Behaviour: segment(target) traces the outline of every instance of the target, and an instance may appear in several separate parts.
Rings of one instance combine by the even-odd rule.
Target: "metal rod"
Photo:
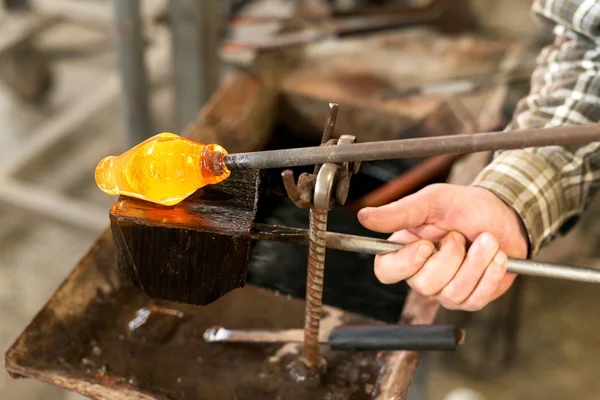
[[[506,271],[517,274],[575,281],[600,284],[600,269],[588,268],[584,267],[509,258]],[[325,239],[327,248],[375,255],[390,253],[402,249],[406,244],[386,240],[331,232],[325,232]],[[252,239],[263,240],[272,240],[300,244],[306,244],[308,240],[308,233],[306,229],[282,227],[270,225],[256,224]]]
[[[211,327],[206,330],[203,336],[205,341],[210,343],[221,342],[257,343],[302,343],[304,339],[304,333],[303,329],[275,330],[254,330],[256,329],[240,330],[228,329],[221,327]],[[326,343],[328,338],[328,334],[322,334],[319,338],[319,343]]]
[[[339,105],[335,103],[329,103],[328,115],[325,124],[323,132],[321,141],[321,145],[327,143],[333,136],[335,128],[335,124],[339,108]],[[314,174],[317,175],[319,171],[321,166],[320,164],[316,164],[314,168]]]
[[[211,33],[210,28],[215,24],[209,20],[217,20],[218,9],[214,0],[169,0],[169,15],[172,38],[175,99],[177,112],[177,130],[183,130],[186,126],[197,118],[198,112],[216,89],[218,84],[217,47],[211,42],[216,40]]]
[[[128,136],[128,145],[133,146],[148,138],[152,133],[149,107],[148,88],[148,82],[145,61],[145,46],[143,34],[139,0],[113,0],[115,16],[116,45],[123,89],[123,106],[126,119]]]
[[[443,15],[441,9],[426,10],[420,14],[408,15],[393,15],[363,16],[329,21],[321,26],[315,25],[306,29],[294,32],[277,34],[279,35],[265,39],[243,39],[231,40],[226,43],[228,49],[234,49],[271,50],[291,46],[296,46],[327,39],[328,38],[350,36],[420,24],[434,21]]]
[[[458,346],[463,344],[465,339],[465,331],[452,325],[413,325],[400,324],[394,325],[342,326],[334,328],[329,332],[321,332],[319,339],[320,344],[329,345],[333,350],[350,351],[389,351],[406,350],[429,351],[433,350],[450,351],[456,350]],[[209,343],[249,343],[272,344],[299,343],[303,341],[303,331],[299,329],[279,330],[258,330],[254,329],[242,330],[233,330],[215,326],[207,329],[203,336],[205,341]]]
[[[326,234],[328,211],[323,209],[319,209],[312,207],[309,212],[309,216],[310,228],[308,232],[309,236],[309,251],[308,255],[305,310],[304,341],[302,351],[302,356],[308,367],[314,371],[318,370],[322,363],[319,346],[319,332],[322,313],[322,306],[326,244],[325,234]]]
[[[457,154],[548,146],[568,146],[583,145],[600,140],[600,124],[589,124],[585,125],[565,126],[548,128],[526,129],[513,131],[441,136],[435,137],[360,143],[347,146],[325,146],[230,154],[224,158],[229,169],[259,169],[302,166],[329,162],[336,163],[358,161],[369,161],[391,159],[428,157],[443,154]]]

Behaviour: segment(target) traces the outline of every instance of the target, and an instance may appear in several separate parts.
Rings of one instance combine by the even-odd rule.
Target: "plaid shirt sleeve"
[[[530,93],[518,103],[512,120],[506,129],[513,130],[528,128],[595,123],[600,120],[600,2],[592,0],[538,0],[533,3],[532,11],[535,18],[554,26],[555,41],[539,54],[536,68],[532,76]],[[600,185],[600,142],[579,147],[550,147],[503,151],[496,154],[494,159],[472,184],[490,190],[516,210],[523,221],[529,237],[531,257],[536,254],[557,236],[566,233],[575,223]]]

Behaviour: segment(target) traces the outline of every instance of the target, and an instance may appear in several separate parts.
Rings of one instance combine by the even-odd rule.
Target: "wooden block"
[[[250,233],[257,211],[259,176],[257,171],[235,171],[227,180],[217,185],[207,186],[177,205],[170,207],[161,206],[136,199],[121,197],[110,210],[110,218],[119,269],[127,276],[132,283],[152,298],[167,300],[188,304],[203,305],[209,304],[229,292],[245,285],[251,240]]]

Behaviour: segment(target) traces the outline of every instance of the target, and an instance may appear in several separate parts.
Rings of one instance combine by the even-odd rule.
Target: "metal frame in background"
[[[173,60],[173,80],[175,95],[176,120],[175,131],[183,131],[188,123],[196,120],[198,112],[217,89],[220,83],[219,46],[220,24],[222,12],[221,8],[222,4],[221,0],[169,0],[169,11],[170,29],[172,38]]]
[[[208,59],[216,60],[216,49],[214,57],[206,57],[206,49],[216,48],[216,43],[201,48],[187,45],[175,48],[172,55],[167,31],[156,25],[159,15],[167,11],[167,0],[108,0],[103,3],[72,0],[30,0],[28,14],[40,17],[21,29],[13,29],[10,36],[4,35],[1,42],[0,53],[8,51],[23,41],[30,40],[46,29],[63,20],[79,24],[115,35],[119,62],[119,71],[113,72],[95,88],[87,91],[62,110],[48,120],[32,134],[29,142],[9,157],[0,162],[0,202],[22,208],[37,215],[42,215],[93,232],[98,232],[105,228],[107,223],[105,210],[57,192],[51,192],[34,184],[22,182],[17,177],[18,173],[33,161],[72,134],[100,109],[114,102],[121,94],[127,129],[127,141],[130,146],[153,134],[149,103],[149,94],[154,84],[167,78],[170,71],[170,62],[172,58],[182,80],[176,85],[175,90],[178,105],[189,104],[181,114],[180,119],[192,121],[211,91],[197,78],[199,65]],[[196,24],[188,15],[180,13],[171,18],[171,26],[188,26]],[[196,19],[201,17],[206,3],[214,7],[215,1],[169,0],[173,3],[197,3]],[[192,43],[197,44],[214,37],[205,38],[200,30]],[[186,31],[174,30],[179,44]],[[198,80],[194,85],[183,84],[187,78]],[[218,79],[209,78],[217,85]]]

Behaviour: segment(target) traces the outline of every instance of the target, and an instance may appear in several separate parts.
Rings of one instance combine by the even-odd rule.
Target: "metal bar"
[[[123,89],[123,98],[122,103],[126,120],[128,136],[128,145],[132,147],[151,136],[152,132],[149,103],[149,93],[145,57],[145,48],[139,0],[113,0],[115,16],[116,45]]]
[[[318,339],[322,312],[322,306],[326,243],[325,235],[326,233],[328,211],[323,209],[311,208],[309,211],[309,216],[310,228],[308,232],[309,238],[309,248],[307,268],[306,298],[305,313],[304,340],[302,351],[302,355],[309,368],[316,370],[322,365]]]
[[[46,190],[42,190],[31,185],[24,184],[8,179],[4,179],[0,181],[0,202],[10,203],[17,207],[67,223],[73,226],[93,232],[98,233],[105,229],[108,225],[108,213],[100,208],[72,199],[63,195]]]
[[[96,89],[88,92],[82,96],[69,107],[46,121],[31,135],[32,139],[24,146],[1,163],[0,164],[0,174],[5,176],[14,174],[32,162],[41,154],[69,135],[97,112],[97,110],[107,105],[117,97],[120,86],[116,76],[111,75]]]
[[[218,84],[217,67],[217,48],[213,44],[212,25],[209,18],[218,19],[218,13],[211,13],[211,5],[214,1],[182,0],[170,0],[169,7],[170,26],[172,34],[173,64],[176,108],[178,112],[177,130],[183,130],[187,124],[195,120],[199,111],[216,89]]]
[[[452,351],[465,342],[465,332],[452,325],[390,325],[346,326],[336,327],[329,332],[321,332],[318,343],[329,345],[333,350],[352,351],[387,351],[408,350],[431,351],[439,350],[444,351]],[[279,330],[232,330],[221,327],[211,327],[204,332],[204,340],[209,343],[249,343],[272,344],[300,343],[303,339],[303,331],[299,329]]]
[[[591,283],[600,283],[600,269],[589,268],[562,264],[557,264],[528,260],[524,260],[509,258],[507,265],[507,271],[516,274],[568,280]],[[406,244],[379,239],[329,232],[324,234],[327,248],[375,255],[389,253],[402,249]],[[256,224],[252,238],[262,240],[273,240],[301,244],[306,244],[308,240],[308,233],[306,229],[282,227],[260,224]]]
[[[221,327],[211,327],[206,330],[204,334],[204,340],[209,343],[222,342],[260,343],[303,343],[304,331],[301,329],[277,330],[234,330]],[[322,333],[319,338],[319,343],[326,343],[328,339],[328,333]]]
[[[231,40],[226,43],[227,47],[231,48],[259,50],[271,50],[291,46],[297,46],[331,38],[362,34],[372,32],[416,25],[433,21],[439,18],[442,14],[441,10],[432,10],[419,14],[403,16],[365,16],[329,21],[321,25],[313,25],[303,30],[287,33],[283,33],[276,36],[264,39],[243,39]]]
[[[336,120],[339,109],[339,105],[335,103],[329,103],[328,108],[329,106],[328,115],[325,124],[323,132],[321,141],[321,145],[325,144],[328,141],[333,138]],[[314,168],[314,174],[317,175],[319,171],[321,166],[320,164],[316,164]]]
[[[583,145],[600,140],[600,123],[583,125],[528,129],[502,132],[478,133],[466,135],[455,135],[361,143],[345,146],[326,146],[230,154],[224,159],[229,169],[259,169],[302,166],[315,164],[394,159],[428,157],[443,154],[457,154],[547,146],[568,146]]]

